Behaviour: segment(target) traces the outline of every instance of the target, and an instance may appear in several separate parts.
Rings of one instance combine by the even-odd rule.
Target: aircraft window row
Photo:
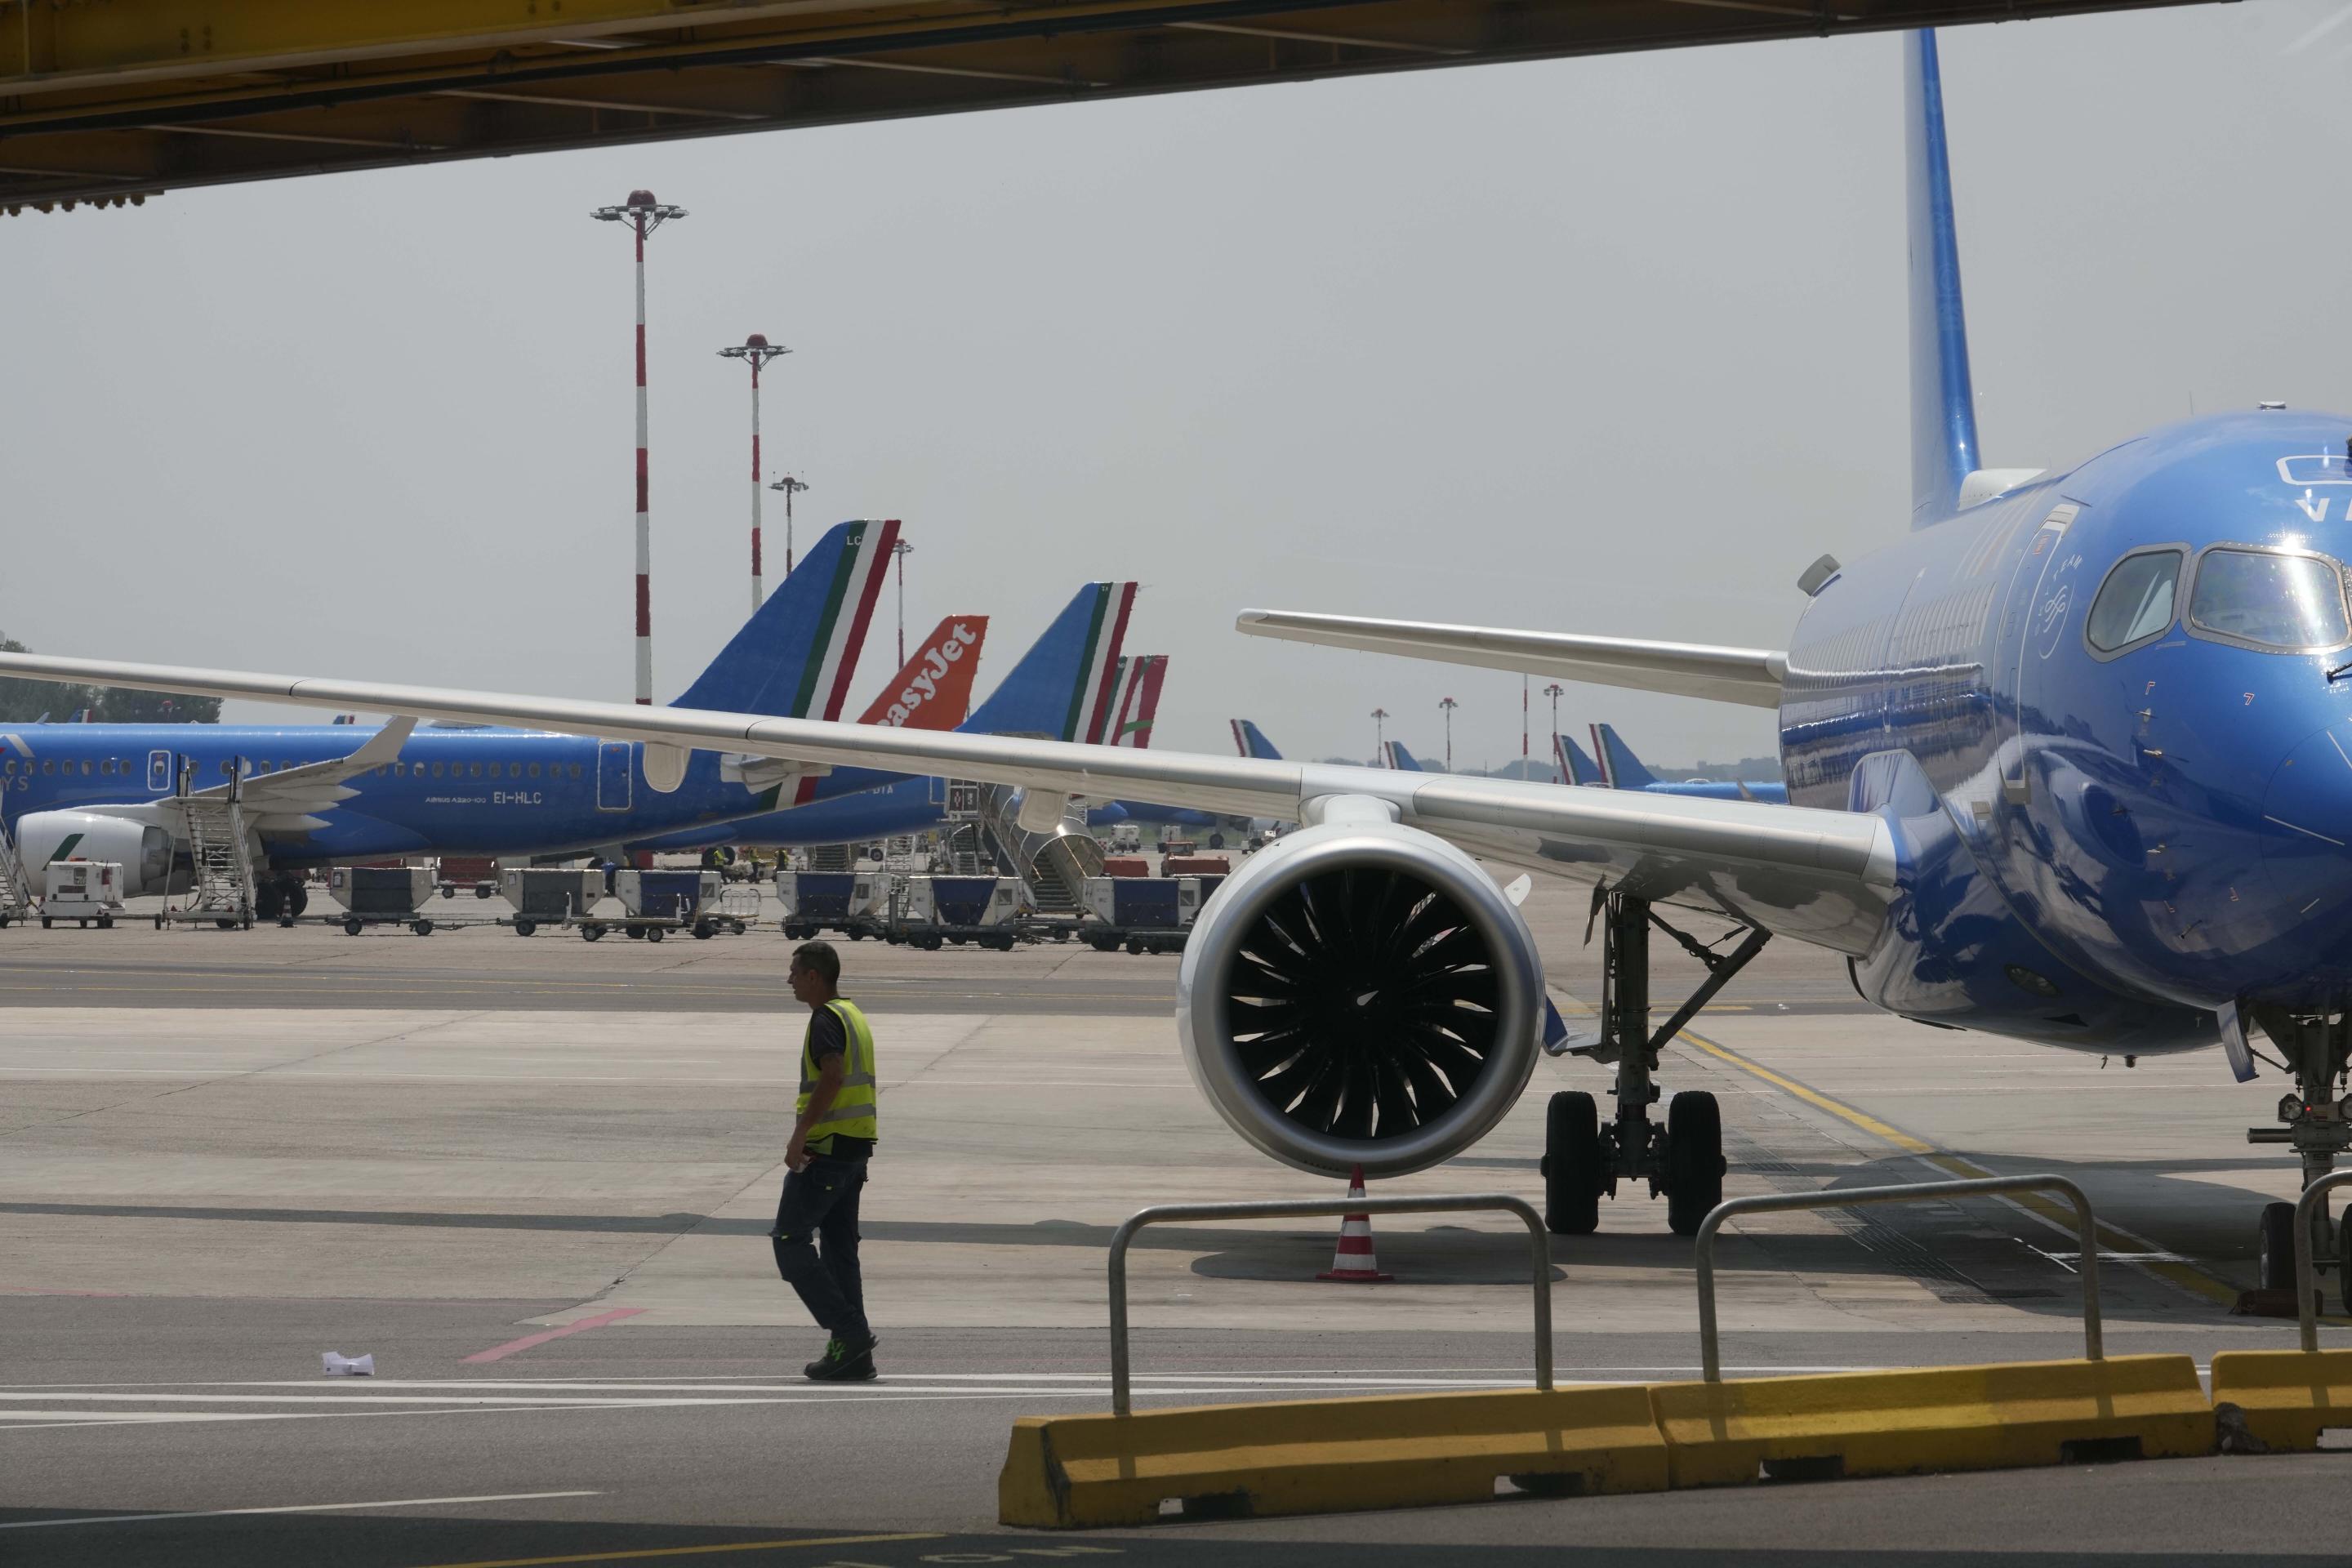
[[[125,775],[132,773],[132,764],[127,760],[101,759],[95,763],[89,759],[59,761],[54,758],[38,759],[37,766],[34,758],[21,761],[10,758],[0,762],[0,776],[32,776],[36,772],[44,776],[91,776],[95,774],[110,776],[119,771]]]
[[[2205,549],[2198,561],[2185,619],[2191,632],[2261,649],[2284,651],[2332,649],[2352,640],[2352,616],[2347,616],[2344,569],[2326,557],[2251,547],[2217,546]],[[2158,549],[2127,555],[2112,569],[2093,604],[2085,627],[2086,639],[2095,651],[2111,655],[2161,636],[2175,623],[2188,556],[2182,549]]]
[[[395,762],[376,766],[375,776],[480,779],[486,775],[491,779],[539,780],[542,778],[581,780],[583,767],[579,763],[507,763],[501,762],[458,763]]]

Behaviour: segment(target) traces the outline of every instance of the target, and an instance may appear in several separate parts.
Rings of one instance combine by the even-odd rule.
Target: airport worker
[[[787,976],[794,997],[811,1009],[802,1045],[795,1123],[784,1153],[787,1170],[772,1238],[777,1269],[830,1339],[823,1356],[803,1367],[812,1381],[861,1382],[875,1379],[875,1338],[866,1315],[858,1258],[857,1210],[877,1135],[874,1036],[858,1005],[838,994],[840,965],[835,949],[820,940],[795,948]]]

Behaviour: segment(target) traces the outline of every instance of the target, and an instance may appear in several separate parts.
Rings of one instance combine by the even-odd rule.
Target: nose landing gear
[[[2251,1009],[2252,1020],[2280,1050],[2296,1082],[2295,1092],[2281,1099],[2277,1126],[2249,1129],[2249,1143],[2289,1144],[2299,1156],[2304,1187],[2331,1173],[2337,1156],[2352,1146],[2352,1097],[2346,1094],[2347,1069],[2352,1069],[2352,1012],[2315,1016],[2298,1016],[2284,1008],[2258,1005]],[[2264,1289],[2295,1290],[2293,1203],[2273,1203],[2263,1209],[2259,1228],[2258,1283]],[[2337,1293],[2352,1310],[2352,1226],[2330,1222],[2322,1203],[2313,1216],[2312,1256],[2315,1270],[2337,1273]]]
[[[1592,1096],[1571,1090],[1553,1095],[1548,1112],[1545,1175],[1548,1227],[1557,1234],[1589,1234],[1598,1226],[1598,1198],[1615,1195],[1619,1181],[1646,1181],[1651,1197],[1667,1196],[1669,1226],[1676,1235],[1695,1236],[1707,1212],[1721,1202],[1725,1172],[1720,1110],[1712,1094],[1688,1090],[1673,1096],[1663,1128],[1650,1121],[1649,1110],[1663,1095],[1654,1080],[1660,1051],[1769,941],[1769,932],[1751,929],[1730,952],[1718,952],[1656,917],[1648,900],[1596,887],[1591,926],[1601,923],[1603,934],[1603,985],[1599,1032],[1546,1047],[1552,1055],[1580,1054],[1616,1068],[1614,1114],[1602,1126]],[[1652,924],[1668,934],[1707,969],[1707,978],[1660,1028],[1650,1028],[1648,941]]]

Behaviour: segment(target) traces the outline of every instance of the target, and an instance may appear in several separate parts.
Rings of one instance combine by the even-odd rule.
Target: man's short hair
[[[837,987],[840,973],[840,960],[835,949],[826,942],[816,940],[802,943],[793,951],[792,961],[793,966],[806,969],[819,977],[830,987]]]

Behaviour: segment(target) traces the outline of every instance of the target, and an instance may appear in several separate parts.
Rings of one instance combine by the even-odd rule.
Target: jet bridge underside
[[[911,0],[887,8],[782,0],[700,6],[672,0],[567,0],[562,6],[453,6],[403,0],[363,5],[222,5],[191,0],[116,0],[102,5],[0,0],[0,212],[138,201],[164,190],[353,169],[1405,69],[2206,3],[2202,0],[1087,0],[980,5],[977,0]]]

